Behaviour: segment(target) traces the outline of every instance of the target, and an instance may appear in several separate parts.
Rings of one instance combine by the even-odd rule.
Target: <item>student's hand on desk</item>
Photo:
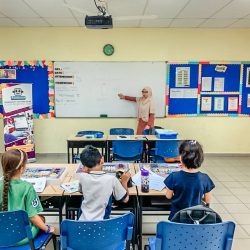
[[[120,99],[125,99],[125,96],[123,94],[119,93],[118,95]]]
[[[128,172],[123,174],[122,173],[121,179],[121,183],[126,183],[127,184],[131,176],[132,175]]]

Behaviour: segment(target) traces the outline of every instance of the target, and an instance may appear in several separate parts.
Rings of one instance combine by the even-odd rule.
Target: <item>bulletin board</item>
[[[242,83],[240,90],[241,92],[242,100],[240,108],[241,110],[241,114],[245,115],[249,115],[250,113],[250,62],[247,62],[242,65],[243,76],[241,77],[243,78]]]
[[[53,67],[53,63],[49,61],[42,60],[24,61],[0,61],[0,84],[9,83],[28,83],[32,84],[32,92],[33,106],[34,118],[47,118],[54,117],[54,90]],[[0,108],[0,112],[2,116],[2,101],[1,99]]]
[[[187,62],[183,63],[169,62],[167,66],[167,88],[168,86],[167,97],[168,102],[167,111],[168,109],[167,116],[173,117],[182,116],[250,116],[250,62]]]
[[[173,63],[167,64],[167,82],[168,96],[167,101],[168,115],[187,115],[185,116],[192,115],[197,115],[198,95],[199,68],[199,64],[195,62],[186,63],[180,64]]]

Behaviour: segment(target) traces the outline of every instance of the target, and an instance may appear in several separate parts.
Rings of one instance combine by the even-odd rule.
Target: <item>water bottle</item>
[[[149,193],[149,171],[145,170],[146,169],[141,169],[141,192],[147,193],[148,191]]]

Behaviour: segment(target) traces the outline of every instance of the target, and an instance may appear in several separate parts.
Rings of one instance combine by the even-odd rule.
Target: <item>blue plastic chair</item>
[[[111,128],[109,133],[111,134],[109,135],[134,135],[134,130],[131,128]]]
[[[134,221],[134,215],[131,213],[129,213],[124,215],[110,219],[106,220],[98,221],[84,221],[64,220],[61,225],[61,250],[69,249],[80,250],[122,250],[126,249],[126,244],[129,248],[129,242],[132,238],[133,227]],[[128,244],[125,242],[128,241]]]
[[[164,158],[175,158],[179,156],[179,145],[181,141],[179,140],[174,140],[168,139],[170,140],[160,140],[156,141],[155,146],[155,150],[149,152],[149,158],[150,158],[155,162],[164,162]]]
[[[100,131],[89,130],[85,130],[83,131],[78,131],[76,136],[77,136],[81,137],[79,136],[89,135],[93,135],[97,137],[98,138],[102,138],[104,134],[104,132]],[[78,163],[76,162],[80,161],[79,148],[77,148],[77,153],[72,156],[72,162],[74,163]]]
[[[31,249],[32,250],[41,249],[47,245],[49,241],[53,238],[54,242],[54,250],[56,246],[55,237],[54,235],[41,232],[33,239],[30,225],[28,216],[26,211],[20,210],[18,211],[8,211],[0,212],[0,249],[7,250],[7,249],[12,250],[27,250]],[[25,244],[26,245],[15,246],[17,243],[26,238],[26,236],[29,240],[29,243]]]
[[[189,224],[175,223],[167,221],[168,222],[158,222],[157,227],[156,237],[149,238],[149,247],[147,246],[143,249],[160,250],[174,250],[178,249],[193,250],[216,249],[217,250],[230,250],[232,246],[233,236],[234,236],[235,224],[229,221],[221,223],[213,224]]]
[[[143,148],[143,141],[139,141],[123,140],[118,140],[116,141],[112,141],[113,161],[132,161],[130,162],[140,161],[142,160]]]

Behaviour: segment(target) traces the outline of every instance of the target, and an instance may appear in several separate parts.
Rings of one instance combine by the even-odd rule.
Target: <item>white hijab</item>
[[[144,122],[148,122],[150,113],[155,114],[155,107],[154,100],[152,96],[152,89],[149,87],[147,86],[142,89],[145,89],[147,92],[148,90],[148,97],[146,98],[142,97],[136,98],[136,101],[138,105],[138,118],[141,118]]]

